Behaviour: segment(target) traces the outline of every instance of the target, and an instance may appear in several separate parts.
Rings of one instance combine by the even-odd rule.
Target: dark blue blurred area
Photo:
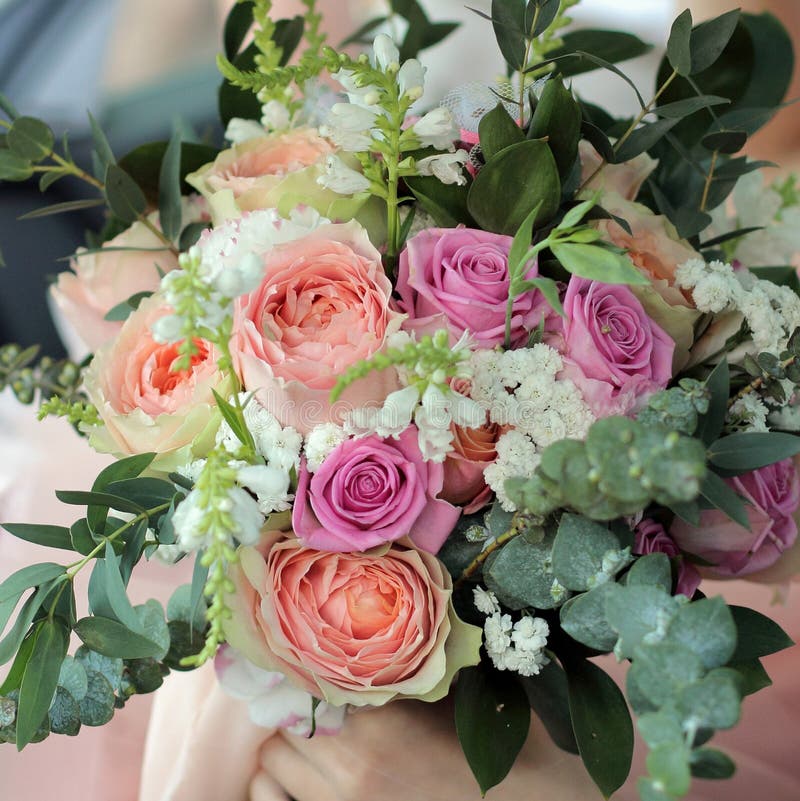
[[[120,5],[116,0],[0,0],[0,90],[23,115],[42,118],[53,128],[58,142],[66,131],[74,161],[90,172],[92,144],[87,110],[91,110],[102,126],[117,158],[144,142],[168,139],[176,124],[205,140],[219,142],[222,134],[214,118],[219,77],[212,65],[206,70],[168,76],[159,85],[104,102],[99,90],[107,45]],[[103,224],[102,207],[21,221],[17,218],[31,210],[66,201],[97,196],[96,191],[75,179],[61,179],[42,194],[38,187],[38,176],[24,183],[0,182],[0,246],[7,266],[0,270],[0,343],[41,344],[43,353],[55,356],[63,355],[63,348],[51,320],[46,298],[47,287],[57,273],[69,265],[63,259],[84,243],[86,230],[99,230]]]

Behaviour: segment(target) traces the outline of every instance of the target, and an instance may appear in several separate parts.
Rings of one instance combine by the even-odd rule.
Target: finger
[[[341,801],[330,778],[322,775],[314,764],[296,750],[281,736],[275,736],[266,742],[261,751],[260,761],[263,771],[289,795],[297,801]]]
[[[258,772],[249,786],[249,801],[290,801],[290,799],[275,780],[264,772]]]

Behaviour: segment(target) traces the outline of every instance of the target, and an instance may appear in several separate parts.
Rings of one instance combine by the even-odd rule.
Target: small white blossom
[[[427,176],[432,175],[438,178],[442,183],[462,185],[466,184],[466,179],[463,173],[462,167],[469,159],[469,154],[464,150],[458,150],[453,153],[447,153],[426,157],[415,163],[419,175]]]
[[[152,334],[155,341],[161,343],[168,343],[177,341],[183,338],[183,322],[181,318],[176,315],[164,315],[156,320],[151,327]]]
[[[477,610],[483,614],[488,616],[500,612],[500,607],[498,601],[494,593],[479,586],[473,589],[474,603]]]
[[[424,79],[426,68],[416,59],[409,59],[402,64],[398,74],[398,82],[401,94],[406,96],[413,100],[417,100],[424,94]]]
[[[380,34],[374,39],[373,46],[373,50],[376,66],[385,72],[390,68],[399,69],[399,51],[392,38],[386,34]]]
[[[379,95],[374,86],[368,85],[360,86],[358,80],[350,70],[342,69],[335,73],[331,76],[343,87],[350,103],[354,105],[370,108],[376,105],[379,99]]]
[[[455,124],[451,112],[441,106],[427,113],[412,126],[412,130],[418,139],[422,147],[433,147],[440,150],[454,151],[454,141],[459,137],[459,131]]]
[[[543,667],[550,662],[544,651],[549,633],[549,626],[544,619],[524,616],[513,624],[510,615],[496,612],[487,617],[484,626],[485,645],[487,653],[497,669],[516,672],[524,676],[538,675]]]
[[[768,431],[767,421],[768,409],[760,398],[755,393],[748,393],[734,402],[728,411],[727,421],[737,423],[741,426],[743,431],[764,432]]]
[[[264,127],[256,121],[235,117],[230,120],[225,131],[224,138],[234,144],[240,144],[253,139],[264,137],[265,133]]]
[[[320,133],[329,139],[342,150],[348,152],[360,152],[369,150],[372,146],[374,134],[373,130],[377,114],[375,110],[347,103],[338,103],[333,105],[326,120],[326,124],[320,129]]]
[[[337,193],[347,195],[368,191],[371,185],[369,180],[361,173],[349,167],[337,156],[329,155],[326,160],[324,173],[317,178],[318,184]]]
[[[291,121],[291,117],[290,112],[286,105],[278,100],[272,99],[262,106],[262,113],[261,122],[264,127],[272,131],[281,131],[289,128]]]
[[[328,455],[347,439],[347,434],[342,426],[331,423],[326,423],[314,427],[305,438],[304,451],[307,469],[312,473],[317,471]]]

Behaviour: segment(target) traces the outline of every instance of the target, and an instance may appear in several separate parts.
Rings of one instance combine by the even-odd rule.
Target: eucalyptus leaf
[[[80,719],[82,724],[87,726],[96,727],[104,725],[112,719],[114,714],[114,690],[106,677],[102,674],[90,669],[87,673],[87,693],[79,702]]]
[[[52,152],[55,140],[53,132],[47,124],[36,118],[23,116],[16,118],[7,133],[7,144],[9,149],[22,159],[32,162],[39,162]]]
[[[702,23],[691,31],[691,74],[694,75],[711,67],[719,58],[730,41],[739,20],[740,10],[736,9]]]
[[[106,169],[105,178],[105,196],[112,213],[122,221],[128,223],[134,223],[146,211],[146,198],[138,184],[121,168],[114,164],[109,164]]]
[[[747,530],[751,528],[744,499],[739,495],[715,473],[708,471],[701,486],[701,497],[713,508],[721,510],[732,520]]]
[[[24,181],[31,177],[33,173],[33,167],[30,162],[24,159],[15,153],[7,149],[0,149],[0,180],[11,181]]]
[[[690,42],[692,25],[692,17],[690,9],[686,9],[673,21],[667,45],[667,57],[674,70],[680,75],[685,76],[690,74],[692,65]]]
[[[671,592],[672,582],[672,575],[669,557],[664,553],[651,553],[640,557],[635,561],[627,575],[626,586],[640,585],[657,587],[667,593]]]
[[[79,703],[67,690],[60,686],[57,689],[48,713],[49,717],[49,727],[53,733],[70,736],[76,736],[79,732],[81,727]]]
[[[69,550],[73,550],[69,529],[61,526],[39,524],[11,523],[3,523],[3,528],[11,534],[20,539],[47,547]],[[0,602],[2,599],[2,590],[0,585]]]
[[[27,220],[45,217],[68,212],[79,211],[104,205],[103,199],[93,199],[89,198],[62,202],[50,205],[42,208],[36,209],[21,215],[18,219],[23,220]],[[0,174],[2,171],[2,164],[3,154],[0,150]]]
[[[104,559],[97,563],[103,565],[105,577],[105,589],[110,606],[116,619],[127,628],[134,632],[142,634],[144,633],[137,615],[127,596],[126,590],[120,570],[119,558],[115,553],[111,544],[106,542]]]
[[[729,779],[735,774],[736,766],[731,758],[719,750],[708,748],[699,748],[692,751],[691,756],[691,772],[694,777],[709,780]]]
[[[794,456],[800,453],[800,436],[781,432],[740,432],[723,437],[715,441],[708,449],[708,458],[712,465],[734,475],[754,470]]]
[[[86,670],[82,663],[71,656],[65,656],[60,668],[58,680],[58,686],[63,688],[77,701],[81,700],[86,694],[88,687]]]
[[[604,574],[603,563],[608,554],[620,551],[619,542],[613,533],[605,526],[578,515],[564,514],[561,519],[553,546],[552,557],[552,570],[562,585],[569,589],[581,591],[591,589],[600,576]]]
[[[20,597],[27,589],[40,586],[66,573],[66,567],[53,563],[42,563],[24,567],[12,574],[0,584],[0,603]]]
[[[87,112],[89,118],[94,148],[95,155],[96,153],[98,169],[95,177],[101,179],[106,176],[108,167],[116,163],[115,157],[107,139],[100,125],[90,112]]]
[[[697,682],[704,674],[703,662],[688,646],[662,642],[640,646],[636,649],[633,661],[628,674],[628,682],[636,686],[637,690],[644,694],[653,706],[662,707],[669,704],[683,688]]]
[[[97,616],[83,618],[78,621],[74,628],[75,632],[87,647],[105,656],[126,659],[153,657],[162,657],[165,652],[162,643],[155,642],[140,634],[131,631],[117,621]]]
[[[729,606],[736,627],[737,635],[737,642],[735,650],[731,657],[731,661],[735,663],[744,662],[772,654],[790,647],[794,644],[792,640],[777,623],[759,612],[749,608],[738,606]]]
[[[569,599],[561,608],[560,613],[561,628],[573,639],[601,653],[608,653],[613,649],[619,636],[607,623],[605,613],[605,599],[611,585],[605,584]]]
[[[161,660],[168,651],[170,643],[169,633],[165,617],[164,609],[158,601],[151,599],[144,604],[136,606],[135,610],[140,622],[141,628],[148,640],[157,644],[159,649],[156,653],[148,655]]]
[[[679,118],[664,118],[651,123],[643,124],[632,132],[622,144],[615,148],[615,163],[621,163],[629,161],[641,154],[648,151],[662,139],[680,120]]]
[[[170,140],[162,160],[159,179],[159,220],[161,228],[167,238],[171,241],[176,241],[181,231],[182,217],[181,188],[181,139],[179,131],[175,131]]]
[[[620,31],[587,28],[568,32],[561,37],[563,44],[548,54],[549,61],[560,59],[565,56],[580,53],[589,54],[607,63],[616,63],[643,55],[652,49],[652,45],[647,44],[633,34]],[[565,78],[596,69],[601,65],[596,61],[578,58],[559,61],[559,71]]]
[[[691,779],[691,774],[689,766],[690,751],[684,742],[670,742],[658,746],[649,752],[646,761],[647,769],[649,773],[670,796],[684,796],[689,790]]]
[[[733,727],[738,722],[740,715],[740,697],[736,681],[729,670],[721,668],[713,671],[697,682],[683,688],[675,701],[679,713],[699,728],[725,729]]]
[[[118,692],[120,689],[124,667],[122,659],[105,656],[84,646],[80,646],[75,654],[75,658],[84,668],[88,675],[92,670],[104,676],[114,692]]]

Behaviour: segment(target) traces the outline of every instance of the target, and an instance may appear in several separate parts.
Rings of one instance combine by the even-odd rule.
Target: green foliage
[[[594,422],[585,441],[563,440],[550,445],[543,453],[541,463],[532,479],[512,479],[507,482],[507,491],[517,507],[530,514],[546,515],[558,508],[571,509],[593,520],[610,520],[628,514],[636,514],[653,501],[668,506],[693,501],[697,496],[706,471],[706,454],[701,442],[656,425],[648,425],[626,418],[610,417]]]
[[[563,750],[578,755],[578,749],[570,717],[568,688],[566,672],[552,659],[548,664],[543,667],[538,675],[519,679],[526,693],[532,710],[544,725],[554,743]]]
[[[757,469],[794,456],[800,452],[800,437],[793,434],[778,432],[739,432],[720,438],[708,448],[708,459],[712,465],[730,475],[736,475]]]
[[[638,420],[647,425],[656,424],[687,435],[693,435],[697,428],[700,416],[708,413],[711,393],[704,383],[691,379],[680,379],[678,386],[655,393],[648,400],[647,406],[636,416]]]
[[[25,349],[15,344],[0,345],[0,390],[10,387],[16,398],[22,403],[31,404],[38,396],[42,398],[49,397],[55,393],[60,399],[67,403],[83,400],[84,396],[80,392],[81,372],[79,366],[68,360],[56,360],[46,356],[37,359],[39,349],[36,345]]]
[[[500,674],[483,666],[465,668],[460,671],[455,691],[455,719],[457,735],[469,765],[480,787],[482,794],[502,781],[511,769],[527,737],[530,723],[530,708],[526,694],[518,682],[507,674]]]

